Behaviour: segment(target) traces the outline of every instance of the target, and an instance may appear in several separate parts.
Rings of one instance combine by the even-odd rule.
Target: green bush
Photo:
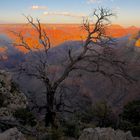
[[[120,122],[119,129],[126,131],[131,131],[133,136],[137,136],[140,137],[140,124],[135,125],[128,121],[124,120],[123,120]]]
[[[0,93],[0,107],[3,107],[4,100],[5,100],[4,96]],[[0,79],[0,88],[6,87],[5,86],[5,85],[4,81]]]
[[[3,95],[1,93],[0,96],[0,107],[3,107],[4,101],[5,99]]]
[[[75,121],[68,121],[64,123],[63,128],[63,129],[65,136],[71,137],[75,137],[75,138],[79,137],[80,133],[80,129],[79,124]]]
[[[131,129],[132,135],[135,136],[140,137],[140,124],[137,126],[133,126]]]
[[[93,110],[94,114],[93,112],[94,119],[97,123],[97,126],[102,127],[109,127],[113,125],[113,120],[114,118],[111,106],[108,105],[106,101],[102,101],[97,103],[96,103],[93,108]]]
[[[135,101],[129,102],[125,107],[124,105],[123,113],[121,115],[122,119],[125,120],[126,120],[132,123],[133,124],[139,124],[140,122],[140,100]]]
[[[130,131],[130,129],[133,125],[129,122],[125,120],[121,120],[119,126],[120,129],[128,131],[129,129]]]
[[[14,115],[14,116],[21,124],[26,125],[35,126],[36,125],[36,121],[34,116],[33,113],[32,113],[27,109],[19,109],[15,111],[13,115]]]
[[[4,81],[0,79],[0,88],[5,87],[5,82]]]
[[[78,118],[79,118],[81,122],[86,123],[91,123],[93,120],[94,116],[93,107],[89,107],[88,109],[83,112],[79,114]]]
[[[114,127],[115,125],[115,116],[113,112],[111,107],[108,105],[106,101],[102,101],[98,102],[94,105],[88,107],[88,109],[87,109],[83,112],[79,114],[78,115],[79,120],[83,123],[95,125],[99,127],[110,127],[110,126]]]
[[[140,137],[140,100],[136,100],[138,101],[133,101],[128,103],[128,104],[124,106],[123,111],[120,115],[120,121],[119,128],[126,131],[130,130],[132,132],[133,136],[137,136]]]
[[[45,140],[63,140],[63,138],[64,134],[62,129],[61,128],[57,129],[53,128],[49,128],[48,131],[48,135],[47,135]]]
[[[15,84],[17,83],[11,82],[11,87],[10,92],[12,93],[16,91],[19,91],[19,88],[18,90],[19,86],[20,85]]]

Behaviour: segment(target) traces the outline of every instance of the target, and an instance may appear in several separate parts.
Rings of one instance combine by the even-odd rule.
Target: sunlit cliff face
[[[7,60],[7,56],[5,52],[6,52],[7,48],[8,47],[2,46],[0,46],[0,60]]]
[[[140,30],[136,35],[136,40],[135,45],[136,47],[140,47]]]
[[[50,39],[51,43],[51,47],[57,46],[58,45],[66,41],[83,40],[84,40],[86,36],[86,32],[84,31],[80,25],[43,25],[43,29],[45,30],[47,34]],[[21,33],[24,37],[25,40],[31,48],[40,48],[42,47],[38,39],[38,35],[37,31],[30,26],[18,26],[18,28],[13,28],[12,28],[12,25],[10,30],[12,30],[14,29],[14,33],[15,32]],[[12,32],[8,32],[8,30],[6,30],[7,26],[3,32],[8,35],[8,37],[15,41],[17,44],[21,44],[20,43],[21,40]],[[27,51],[26,49],[19,45],[19,46],[16,46],[17,48],[26,53]]]
[[[136,41],[135,45],[136,47],[140,47],[140,38]]]
[[[56,46],[66,41],[85,40],[87,34],[81,25],[71,24],[65,25],[67,24],[57,24],[47,25],[43,24],[42,27],[46,32],[48,36],[50,39],[52,47]],[[24,25],[16,24],[18,25],[0,25],[0,32],[6,34],[9,38],[13,40],[18,44],[20,44],[20,40],[17,36],[10,31],[12,31],[20,33],[24,36],[25,40],[31,48],[40,48],[42,47],[39,42],[38,39],[38,35],[36,31],[31,26],[22,24]],[[139,29],[135,27],[125,28],[119,25],[110,25],[106,30],[107,35],[114,37],[120,37],[125,36],[129,34],[133,34],[137,32],[138,32]],[[19,45],[15,47],[17,48],[23,52],[26,53],[27,51],[25,48]],[[136,45],[136,46],[140,46],[140,40],[137,40]]]
[[[0,46],[0,53],[1,53],[5,52],[7,48],[4,46]]]
[[[139,31],[136,33],[132,34],[129,38],[129,42],[133,42],[133,46],[138,47],[140,47],[140,31]]]

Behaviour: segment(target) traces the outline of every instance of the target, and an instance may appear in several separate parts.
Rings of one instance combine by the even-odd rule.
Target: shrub
[[[93,107],[90,107],[83,112],[79,114],[78,113],[78,118],[82,121],[80,122],[87,123],[91,123],[93,120],[94,116]]]
[[[5,87],[5,82],[4,81],[0,79],[0,88]]]
[[[3,107],[4,101],[5,99],[3,95],[1,93],[0,96],[0,107]]]
[[[64,134],[61,128],[57,129],[53,128],[49,128],[48,130],[48,134],[45,140],[62,140],[64,135]]]
[[[122,119],[125,120],[126,120],[134,124],[136,124],[140,123],[140,100],[135,101],[129,102],[125,107],[124,105],[123,113],[121,115]]]
[[[13,93],[15,91],[19,91],[18,87],[19,89],[19,85],[13,82],[11,82],[11,88],[10,92]]]
[[[133,126],[131,129],[131,131],[134,137],[135,136],[140,137],[140,124],[137,126]]]
[[[125,120],[121,120],[119,126],[120,129],[128,131],[128,129],[129,131],[131,127],[133,127],[131,123]]]
[[[36,124],[35,118],[33,114],[34,113],[32,113],[27,109],[22,109],[24,108],[20,109],[19,109],[14,112],[14,114],[13,114],[16,119],[18,119],[21,124],[26,125],[35,126]]]
[[[68,121],[64,123],[63,127],[64,131],[63,129],[65,136],[73,137],[75,138],[79,137],[80,133],[80,128],[78,123],[76,122],[78,121]]]
[[[107,103],[106,101],[102,101],[97,103],[96,103],[93,108],[94,119],[96,120],[97,124],[97,126],[102,127],[108,127],[112,125],[112,122],[114,118],[113,119],[113,114],[112,109]]]
[[[114,128],[115,124],[115,116],[113,112],[111,107],[108,105],[106,101],[100,101],[102,102],[98,102],[94,105],[88,107],[90,108],[87,109],[78,116],[80,119],[80,120],[82,123],[91,124],[94,126],[95,125],[101,127],[108,127],[113,126]]]
[[[131,131],[133,136],[137,136],[140,137],[140,124],[135,125],[128,121],[124,120],[122,120],[119,125],[119,129],[126,131]]]
[[[120,121],[119,128],[126,131],[130,130],[132,132],[133,136],[137,136],[140,137],[140,118],[139,120],[140,116],[140,100],[136,100],[138,101],[133,101],[128,103],[128,104],[124,106],[122,114],[120,114]]]

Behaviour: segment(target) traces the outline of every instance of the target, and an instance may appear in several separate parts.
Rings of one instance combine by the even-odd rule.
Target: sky
[[[29,15],[35,18],[39,18],[43,23],[82,23],[83,17],[88,16],[90,15],[95,8],[101,7],[108,8],[112,10],[118,15],[112,19],[112,23],[117,24],[119,24],[125,26],[135,26],[140,27],[140,16],[139,18],[140,10],[140,0],[0,0],[0,23],[23,23],[27,21],[23,15],[23,14],[27,16]]]

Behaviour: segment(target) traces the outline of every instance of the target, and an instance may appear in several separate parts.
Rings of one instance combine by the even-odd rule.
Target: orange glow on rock
[[[50,39],[52,47],[54,47],[66,41],[72,41],[81,40],[85,40],[87,34],[81,26],[80,24],[51,24],[45,25],[47,24],[42,24],[42,28],[46,31],[47,34]],[[21,32],[22,34],[25,38],[25,40],[31,48],[40,48],[43,46],[39,44],[38,39],[38,35],[36,31],[29,25],[20,24],[17,24],[13,25],[0,25],[0,32],[1,32],[7,35],[10,39],[15,40],[16,43],[20,43],[20,40],[12,33],[8,31]],[[129,27],[131,28],[125,28],[119,25],[110,25],[106,30],[107,35],[114,37],[121,37],[129,34],[133,34],[139,31],[139,28]],[[20,46],[16,46],[16,48],[17,48],[23,52],[26,53],[28,52],[24,47]]]
[[[136,41],[135,45],[136,47],[140,47],[140,38]]]

